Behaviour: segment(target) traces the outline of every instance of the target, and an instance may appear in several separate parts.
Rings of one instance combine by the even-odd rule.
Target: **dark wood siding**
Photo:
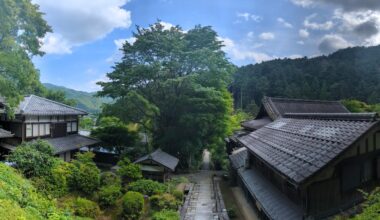
[[[67,135],[67,133],[66,122],[61,122],[63,123],[52,123],[51,126],[52,137],[62,137]]]

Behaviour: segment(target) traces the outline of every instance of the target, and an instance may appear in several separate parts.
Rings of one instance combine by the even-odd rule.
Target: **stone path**
[[[190,180],[195,183],[192,191],[190,197],[190,202],[185,214],[183,220],[207,220],[218,219],[218,215],[215,211],[216,207],[215,208],[216,203],[215,201],[213,187],[212,182],[212,178],[213,172],[209,170],[210,166],[210,153],[206,150],[203,155],[203,159],[202,170],[195,174],[189,176]]]

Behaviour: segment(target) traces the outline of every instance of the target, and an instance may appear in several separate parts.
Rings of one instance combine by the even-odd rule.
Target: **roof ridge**
[[[279,97],[273,97],[265,96],[271,100],[280,100],[289,101],[310,102],[315,102],[332,103],[336,103],[340,104],[342,103],[338,100],[327,100],[311,99],[299,99],[295,98]]]
[[[375,121],[378,117],[378,113],[374,112],[357,113],[353,113],[349,112],[351,113],[286,113],[285,112],[284,117],[289,118],[313,119],[338,120],[359,121]]]
[[[55,104],[56,104],[69,108],[79,111],[83,112],[87,114],[89,113],[87,112],[86,111],[72,106],[56,101],[52,100],[42,97],[32,94],[28,97],[32,98],[30,97],[34,97],[47,101],[51,102]],[[28,103],[25,104],[24,108],[29,104],[30,100],[29,98]]]

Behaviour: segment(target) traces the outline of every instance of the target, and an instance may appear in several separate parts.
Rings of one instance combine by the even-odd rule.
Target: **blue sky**
[[[96,85],[96,81],[107,80],[106,73],[112,70],[112,64],[120,58],[119,46],[126,40],[133,42],[132,33],[135,29],[135,25],[146,27],[159,19],[168,27],[172,25],[179,25],[185,30],[190,29],[198,24],[212,26],[225,45],[224,49],[229,59],[238,66],[284,57],[295,58],[305,56],[315,56],[323,54],[328,54],[338,49],[357,45],[370,46],[380,44],[380,35],[378,31],[380,24],[380,1],[376,0],[347,1],[343,0],[129,0],[70,0],[62,1],[40,0],[33,0],[45,14],[45,18],[55,31],[45,37],[42,49],[46,52],[46,56],[33,58],[34,63],[40,71],[42,82],[47,82],[83,91],[95,91],[101,89]]]

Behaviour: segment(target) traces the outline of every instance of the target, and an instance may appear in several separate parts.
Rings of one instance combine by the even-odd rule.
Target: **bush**
[[[105,172],[101,173],[100,178],[100,184],[101,186],[105,186],[114,185],[121,186],[121,181],[120,177],[113,173],[114,172],[109,172]]]
[[[74,214],[81,217],[96,218],[101,212],[99,206],[94,202],[86,199],[84,198],[78,197],[76,198],[70,198],[64,201],[62,205],[64,209],[68,209],[69,210]]]
[[[183,192],[178,190],[174,190],[172,193],[172,194],[177,200],[182,202],[184,197],[184,196]]]
[[[114,205],[119,197],[121,196],[121,187],[116,185],[110,185],[100,188],[98,195],[99,204],[104,207],[108,207]]]
[[[173,195],[166,193],[165,193],[161,195],[152,195],[150,199],[151,207],[156,210],[164,210],[162,209],[176,210],[178,207],[179,203]]]
[[[139,219],[143,212],[144,206],[144,198],[142,194],[138,192],[128,191],[124,196],[122,200],[123,214],[124,217],[129,220],[135,220]]]
[[[92,160],[94,156],[95,155],[91,152],[88,152],[84,153],[77,153],[76,155],[76,159],[71,163],[75,166],[73,166],[73,171],[72,175],[73,181],[71,185],[72,188],[90,195],[98,189],[100,182],[100,171]]]
[[[7,160],[16,164],[16,168],[22,172],[26,177],[39,177],[46,176],[50,175],[51,168],[58,159],[54,157],[54,153],[53,149],[49,143],[42,140],[38,140],[33,142],[24,143],[18,146],[9,156]]]
[[[143,178],[141,170],[140,165],[129,162],[131,161],[126,157],[123,158],[123,159],[119,161],[117,165],[119,166],[119,168],[117,172],[118,174],[123,180],[127,182],[137,180]]]
[[[180,218],[179,214],[178,213],[178,212],[170,210],[164,210],[157,212],[153,214],[152,220],[179,220]]]
[[[161,193],[165,191],[166,190],[166,186],[163,184],[156,181],[151,180],[147,179],[142,179],[138,180],[129,184],[128,189],[129,190],[139,192],[145,195],[151,196],[152,195],[157,193]]]

